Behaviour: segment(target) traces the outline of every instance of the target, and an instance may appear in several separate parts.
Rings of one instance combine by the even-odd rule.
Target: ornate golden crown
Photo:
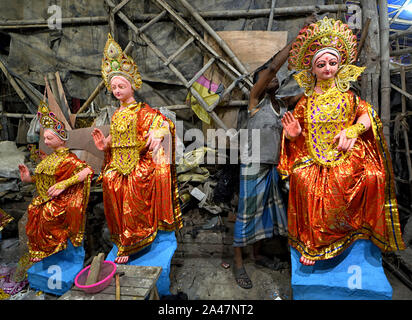
[[[138,90],[141,86],[142,82],[141,77],[136,64],[131,57],[125,54],[118,43],[114,41],[112,37],[109,32],[108,37],[104,50],[104,56],[102,60],[101,70],[104,81],[106,86],[109,91],[111,91],[110,83],[111,79],[115,76],[122,76],[126,78],[131,84],[134,90]]]
[[[357,53],[357,39],[350,28],[339,20],[330,19],[326,17],[325,18],[309,25],[300,31],[289,53],[289,68],[301,71],[299,74],[293,75],[298,84],[305,89],[305,95],[311,95],[317,80],[311,72],[313,58],[319,50],[327,48],[332,48],[338,52],[340,56],[340,66],[335,78],[335,83],[339,91],[344,92],[350,88],[350,81],[356,81],[360,74],[364,71],[365,67],[360,67],[350,64],[356,61]]]
[[[341,65],[349,64],[355,61],[357,54],[357,39],[350,28],[339,20],[330,19],[326,17],[325,18],[309,25],[301,30],[295,41],[292,45],[292,48],[289,53],[289,67],[298,71],[311,69],[312,57],[321,49],[328,48],[328,47],[336,49],[339,53],[341,57]]]
[[[40,124],[44,129],[48,129],[52,130],[55,134],[63,140],[68,140],[67,131],[66,133],[65,127],[63,123],[57,119],[56,115],[52,112],[50,110],[48,106],[44,101],[40,101],[37,114]]]

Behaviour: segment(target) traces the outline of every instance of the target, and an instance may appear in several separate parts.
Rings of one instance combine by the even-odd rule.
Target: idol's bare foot
[[[314,262],[316,261],[308,259],[302,256],[301,257],[299,261],[300,261],[303,265],[312,266],[316,263]]]
[[[114,262],[119,264],[123,264],[128,262],[129,258],[129,256],[119,256],[121,257],[117,257]]]
[[[31,257],[29,260],[31,261],[29,262],[35,262],[35,263],[40,261],[43,259]]]

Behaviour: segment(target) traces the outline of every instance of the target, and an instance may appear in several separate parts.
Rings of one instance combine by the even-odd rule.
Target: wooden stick
[[[89,271],[85,285],[91,285],[98,282],[99,280],[99,276],[102,264],[104,260],[104,253],[99,253],[98,255],[94,257]]]

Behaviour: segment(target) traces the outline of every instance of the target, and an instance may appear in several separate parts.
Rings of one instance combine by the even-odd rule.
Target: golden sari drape
[[[111,234],[111,238],[118,248],[118,256],[124,256],[133,254],[152,243],[156,236],[158,230],[172,231],[182,228],[182,222],[178,194],[176,174],[174,163],[174,150],[175,129],[174,124],[159,112],[151,108],[145,103],[135,103],[120,111],[116,110],[112,118],[110,132],[112,138],[111,149],[106,151],[105,161],[102,172],[103,196],[106,220]],[[169,123],[171,135],[166,136],[162,147],[158,154],[157,162],[152,157],[152,152],[145,147],[148,131],[159,129],[165,120]]]
[[[67,241],[69,238],[74,246],[80,246],[83,242],[86,215],[85,214],[89,198],[91,181],[93,173],[89,174],[85,180],[69,187],[58,196],[54,198],[50,198],[47,194],[47,190],[56,183],[63,181],[71,177],[87,167],[92,170],[86,163],[78,159],[75,154],[65,148],[54,152],[41,161],[37,166],[35,170],[34,180],[36,184],[38,196],[34,197],[28,208],[28,221],[26,225],[26,231],[28,238],[29,256],[42,259],[63,250],[67,247]]]
[[[308,97],[302,97],[292,112],[302,127],[302,134],[293,141],[289,140],[283,135],[278,170],[282,178],[290,177],[290,184],[288,208],[288,221],[289,243],[305,257],[312,260],[329,259],[339,254],[358,239],[369,239],[383,251],[391,251],[405,249],[401,235],[397,203],[395,195],[393,172],[390,156],[382,131],[382,125],[373,108],[350,91],[342,93],[332,88],[327,99],[316,93]],[[337,133],[355,123],[357,118],[367,112],[371,122],[371,128],[360,136],[350,152],[345,153],[336,151],[337,143],[332,143],[333,138]]]

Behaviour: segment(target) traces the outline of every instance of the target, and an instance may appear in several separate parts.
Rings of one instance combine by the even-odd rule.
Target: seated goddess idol
[[[45,103],[41,101],[38,111],[38,117],[41,125],[44,129],[44,143],[54,151],[42,160],[35,169],[35,173],[32,177],[26,165],[19,165],[21,180],[28,183],[35,182],[38,195],[34,197],[28,208],[28,218],[26,229],[30,258],[30,262],[37,262],[66,248],[69,239],[75,247],[81,246],[84,237],[85,219],[85,214],[89,198],[89,194],[93,170],[84,162],[78,159],[65,145],[68,138],[64,126],[49,109]]]
[[[278,169],[282,177],[291,179],[288,206],[288,222],[289,244],[301,253],[300,262],[306,265],[312,265],[318,260],[328,259],[338,255],[358,239],[369,239],[384,252],[404,249],[395,194],[392,164],[385,139],[382,133],[382,124],[372,106],[358,97],[350,89],[350,81],[355,81],[365,68],[353,65],[357,56],[356,39],[349,27],[341,22],[325,18],[302,29],[293,45],[289,55],[289,67],[301,72],[294,77],[305,90],[305,94],[297,104],[293,112],[287,112],[282,120],[284,128]]]

